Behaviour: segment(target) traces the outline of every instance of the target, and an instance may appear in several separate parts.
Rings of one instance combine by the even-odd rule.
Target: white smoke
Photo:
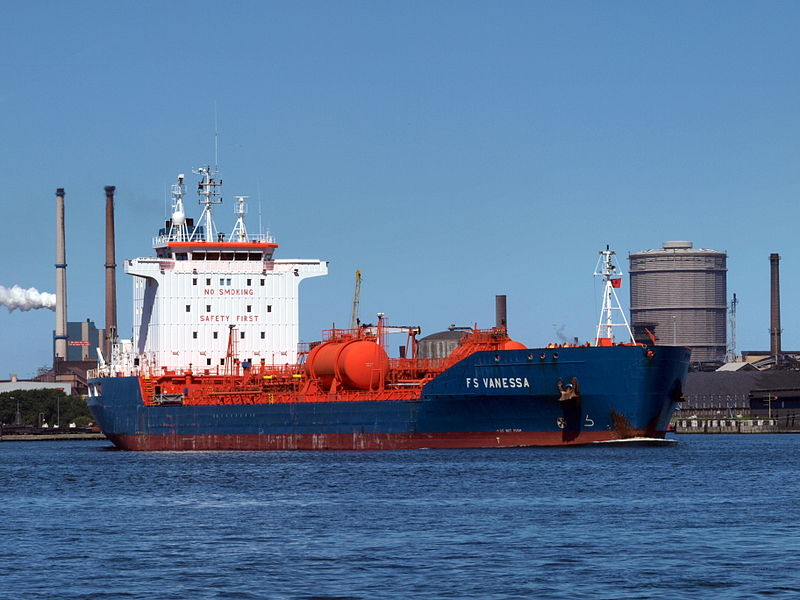
[[[0,284],[0,306],[4,306],[8,308],[9,312],[19,309],[23,311],[46,308],[51,310],[55,310],[56,302],[56,295],[51,293],[41,292],[32,287],[27,289],[21,288],[18,284],[8,289]]]

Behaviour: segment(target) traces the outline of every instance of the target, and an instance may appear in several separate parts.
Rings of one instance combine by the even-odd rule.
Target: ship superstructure
[[[259,365],[296,363],[299,336],[298,294],[300,284],[305,278],[327,275],[327,262],[315,259],[275,259],[273,255],[278,245],[270,234],[249,234],[244,221],[246,209],[244,196],[237,197],[235,212],[238,220],[228,238],[216,228],[212,208],[221,202],[217,172],[206,166],[194,171],[201,177],[197,190],[202,212],[197,224],[186,216],[184,204],[185,189],[184,176],[180,174],[172,189],[172,215],[153,242],[157,256],[124,261],[125,272],[133,276],[133,338],[129,344],[121,343],[112,359],[114,371],[149,370],[192,370],[197,373],[222,373],[231,357],[231,348],[235,347],[237,361]]]

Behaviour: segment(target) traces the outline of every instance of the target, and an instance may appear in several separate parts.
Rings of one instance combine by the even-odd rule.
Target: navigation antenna
[[[170,224],[169,241],[189,241],[189,236],[183,200],[185,193],[184,174],[179,174],[176,183],[172,185],[171,191],[172,199],[172,210]]]
[[[222,204],[222,198],[217,190],[222,184],[222,180],[217,181],[211,175],[218,175],[219,171],[215,169],[213,171],[210,166],[206,166],[193,170],[193,173],[201,175],[202,178],[198,185],[198,190],[199,202],[203,207],[202,213],[195,228],[192,233],[191,237],[195,241],[218,242],[217,234],[213,220],[212,207],[215,204]],[[206,235],[203,241],[199,237],[201,230]],[[203,226],[203,230],[199,229]]]
[[[248,242],[248,236],[244,220],[244,216],[247,211],[245,200],[249,197],[247,196],[235,196],[236,200],[236,206],[233,212],[238,216],[234,227],[229,237],[229,242]]]
[[[598,324],[595,342],[595,346],[609,346],[615,344],[614,327],[624,327],[627,331],[630,341],[634,342],[633,335],[621,306],[615,290],[621,287],[622,274],[613,263],[614,252],[607,245],[605,250],[599,252],[600,256],[593,275],[602,277],[604,282],[603,303]],[[614,323],[614,311],[619,313],[622,323]]]
[[[218,129],[217,108],[217,104],[214,100],[214,151],[215,165],[215,169],[218,169],[219,165],[218,158]]]

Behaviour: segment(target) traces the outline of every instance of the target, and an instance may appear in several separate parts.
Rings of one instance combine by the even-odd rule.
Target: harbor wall
[[[679,419],[673,422],[675,426],[675,433],[682,434],[718,434],[741,433],[800,433],[800,415],[796,419],[793,415],[789,418],[757,419]]]

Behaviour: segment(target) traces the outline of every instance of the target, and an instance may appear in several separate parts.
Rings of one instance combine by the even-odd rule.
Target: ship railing
[[[167,377],[180,377],[188,375],[198,376],[229,377],[269,378],[273,377],[295,379],[297,375],[302,374],[303,369],[302,365],[292,364],[263,365],[259,364],[254,364],[246,366],[238,362],[233,367],[227,366],[217,366],[210,368],[199,368],[192,366],[185,367],[159,368],[144,366],[135,367],[130,369],[110,369],[115,375],[131,375],[150,378]]]
[[[171,242],[207,242],[204,235],[193,235],[186,236],[178,234],[163,234],[152,237],[152,243],[154,247],[164,246]],[[260,233],[258,234],[248,234],[247,239],[243,242],[250,243],[254,243],[275,244],[275,238],[269,233]],[[225,239],[220,241],[226,242],[229,240]]]

